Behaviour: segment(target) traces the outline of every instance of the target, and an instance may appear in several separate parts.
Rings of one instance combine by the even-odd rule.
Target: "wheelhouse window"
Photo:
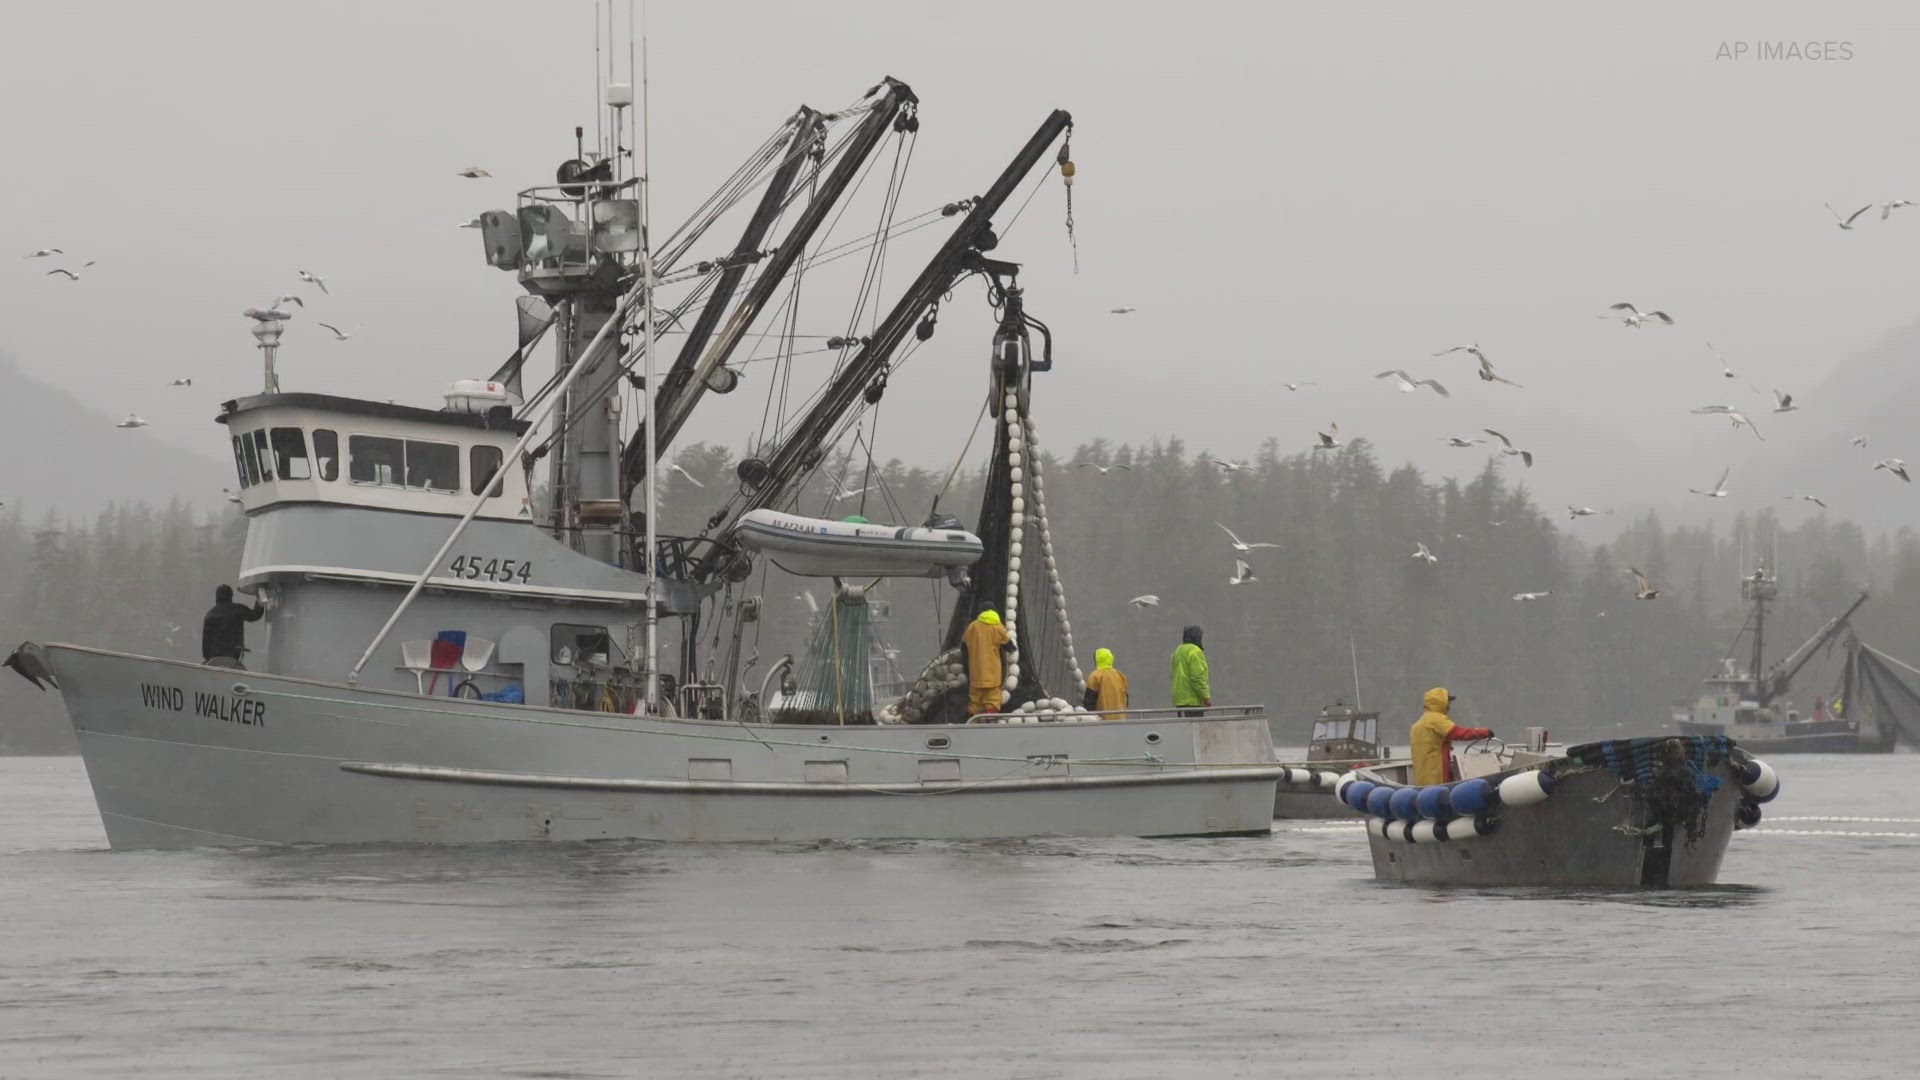
[[[351,434],[348,439],[349,475],[350,482],[451,493],[459,491],[459,447],[451,444]]]
[[[249,487],[252,482],[248,476],[243,448],[243,437],[235,434],[232,439],[239,485],[243,489]]]
[[[242,454],[246,481],[249,485],[262,482],[262,478],[256,444],[251,433],[242,433],[236,437]]]
[[[410,440],[405,440],[406,487],[458,493],[460,460],[458,445]]]
[[[307,453],[305,436],[302,429],[290,427],[276,427],[271,430],[270,439],[275,471],[282,480],[302,480],[311,478],[311,463]]]
[[[267,431],[263,429],[255,429],[251,434],[255,449],[262,481],[272,481],[275,477],[268,441]]]
[[[349,482],[399,487],[404,455],[403,440],[350,434],[348,441],[349,453]]]
[[[494,481],[491,496],[498,497],[503,494],[503,480],[497,479],[503,459],[503,451],[497,447],[477,444],[470,449],[469,460],[470,492],[479,496],[490,480]]]
[[[316,429],[313,433],[313,450],[320,478],[325,481],[333,481],[338,479],[339,469],[339,450],[337,433],[329,429]]]

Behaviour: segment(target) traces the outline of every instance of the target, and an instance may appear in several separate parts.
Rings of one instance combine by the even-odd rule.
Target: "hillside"
[[[220,486],[232,483],[231,468],[213,453],[221,441],[220,429],[207,417],[204,455],[187,451],[154,435],[151,429],[120,430],[113,426],[118,418],[82,404],[72,396],[27,375],[13,359],[0,352],[0,399],[6,402],[8,415],[0,430],[0,458],[9,464],[0,480],[0,501],[37,517],[51,507],[66,518],[89,519],[110,504],[164,505],[176,498],[209,509],[218,504]]]

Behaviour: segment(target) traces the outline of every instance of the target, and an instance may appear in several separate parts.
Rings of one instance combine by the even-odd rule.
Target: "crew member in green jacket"
[[[1172,704],[1185,716],[1199,716],[1199,707],[1210,707],[1212,702],[1208,662],[1202,646],[1202,627],[1190,624],[1184,629],[1182,644],[1172,653],[1171,666]]]

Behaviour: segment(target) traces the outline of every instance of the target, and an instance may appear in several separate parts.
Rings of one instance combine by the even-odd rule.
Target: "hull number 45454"
[[[532,562],[511,559],[491,558],[462,554],[454,558],[448,568],[451,575],[458,578],[504,583],[512,582],[529,583]]]

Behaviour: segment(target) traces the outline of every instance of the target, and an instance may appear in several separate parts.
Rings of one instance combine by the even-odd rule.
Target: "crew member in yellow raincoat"
[[[1416,786],[1443,784],[1453,778],[1448,743],[1492,737],[1492,729],[1469,727],[1455,724],[1448,715],[1451,702],[1457,698],[1443,687],[1435,687],[1424,693],[1424,714],[1412,725],[1410,737],[1412,758],[1412,784]]]
[[[964,632],[962,640],[966,655],[970,679],[968,712],[970,716],[1000,711],[1002,685],[1004,676],[1001,650],[1009,646],[1011,640],[996,611],[989,609],[982,611]]]
[[[1129,705],[1129,690],[1127,677],[1115,668],[1113,653],[1103,646],[1095,651],[1096,671],[1086,679],[1086,691],[1083,708],[1107,714],[1102,719],[1125,719],[1124,709]]]

